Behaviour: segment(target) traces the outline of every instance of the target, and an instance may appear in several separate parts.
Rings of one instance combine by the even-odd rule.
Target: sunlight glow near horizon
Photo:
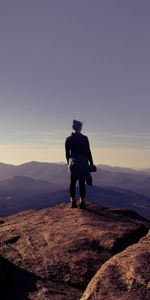
[[[2,163],[17,164],[25,163],[30,161],[49,162],[54,162],[58,163],[62,162],[66,163],[65,154],[65,140],[67,136],[71,134],[71,124],[69,129],[64,128],[59,130],[39,131],[18,131],[4,136],[3,133],[0,149],[0,160]],[[94,163],[97,164],[104,164],[112,166],[116,166],[134,168],[146,168],[150,167],[150,163],[149,159],[150,155],[150,135],[142,132],[136,133],[132,132],[129,134],[124,134],[105,132],[87,131],[84,125],[82,133],[88,136],[93,157]],[[5,143],[3,142],[5,137]]]
[[[0,152],[0,159],[1,163],[12,164],[18,165],[24,163],[31,161],[48,162],[63,163],[61,162],[66,163],[65,152],[64,148],[60,147],[51,147],[45,146],[32,144],[28,145],[24,145],[20,144],[21,145],[1,145]],[[149,168],[150,166],[149,160],[150,154],[150,149],[116,149],[102,148],[104,149],[96,148],[91,148],[94,162],[96,164],[103,164],[113,166],[125,167],[136,168]],[[142,156],[142,161],[141,159]]]

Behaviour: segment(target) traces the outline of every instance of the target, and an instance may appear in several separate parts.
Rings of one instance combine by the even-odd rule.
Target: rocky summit
[[[107,300],[116,299],[131,299],[142,300],[150,298],[141,298],[148,295],[150,272],[150,256],[149,252],[150,246],[150,237],[148,233],[150,226],[149,222],[131,211],[123,210],[116,210],[105,208],[95,204],[88,203],[86,210],[76,208],[71,210],[70,204],[64,204],[49,208],[38,210],[25,211],[8,217],[1,218],[0,223],[0,271],[1,293],[3,300],[25,300],[29,299],[38,300],[56,300],[103,299]]]
[[[93,278],[89,284],[81,300],[94,300],[99,299],[104,300],[108,299],[116,300],[114,299],[127,300],[134,300],[132,299],[141,300],[150,300],[150,231],[140,242],[134,245],[127,248],[127,249],[116,255],[106,262],[99,270]]]

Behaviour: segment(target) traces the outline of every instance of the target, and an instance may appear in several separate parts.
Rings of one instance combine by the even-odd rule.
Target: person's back
[[[81,131],[82,127],[82,123],[79,121],[74,120],[73,123],[72,127],[75,131],[70,136],[66,138],[65,146],[66,154],[66,158],[67,162],[70,166],[71,175],[70,192],[70,198],[72,203],[72,207],[76,207],[75,191],[76,185],[76,181],[79,180],[79,184],[80,190],[79,188],[80,196],[80,208],[84,207],[85,205],[85,181],[87,178],[89,172],[88,171],[88,165],[93,166],[93,161],[90,149],[89,140],[88,142],[88,137],[82,134]]]
[[[65,143],[66,149],[66,156],[67,162],[70,160],[68,159],[77,155],[85,155],[89,161],[92,166],[93,162],[91,153],[89,143],[87,136],[84,135],[80,132],[76,132],[74,133],[66,139],[66,145]]]

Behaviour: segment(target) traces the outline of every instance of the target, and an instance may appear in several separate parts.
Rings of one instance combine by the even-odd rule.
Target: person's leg
[[[77,181],[75,177],[71,176],[70,181],[70,199],[72,204],[72,208],[77,207],[76,204],[76,197],[75,199],[76,191],[76,183]]]
[[[80,199],[80,208],[85,208],[85,199],[86,191],[85,180],[81,180],[79,181],[79,185]]]

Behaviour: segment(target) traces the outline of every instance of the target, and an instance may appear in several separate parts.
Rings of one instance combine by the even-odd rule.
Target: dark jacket
[[[81,155],[86,156],[91,166],[92,164],[93,166],[93,161],[92,156],[88,139],[89,138],[81,133],[72,133],[71,136],[67,137],[65,144],[66,155],[66,159],[69,164],[69,158],[71,158],[77,155]]]

